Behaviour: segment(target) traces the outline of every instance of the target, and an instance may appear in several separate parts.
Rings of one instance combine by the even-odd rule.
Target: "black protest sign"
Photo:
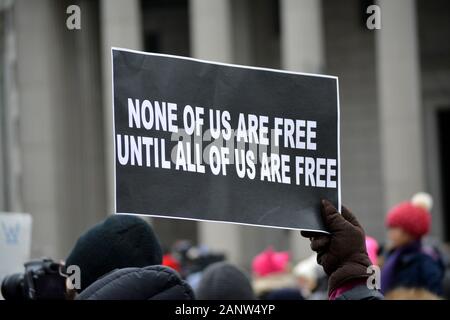
[[[216,63],[181,57],[146,53],[112,48],[115,161],[115,187],[116,213],[144,214],[153,216],[225,222],[293,229],[324,231],[320,216],[320,200],[325,197],[340,207],[339,118],[338,81],[337,77],[297,73]]]

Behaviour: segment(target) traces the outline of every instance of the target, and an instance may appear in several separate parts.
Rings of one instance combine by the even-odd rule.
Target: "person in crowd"
[[[179,272],[182,278],[186,278],[192,271],[191,270],[193,269],[192,262],[188,255],[189,250],[195,246],[190,240],[180,239],[175,242],[172,247],[170,253],[178,262],[180,267],[180,271]]]
[[[165,253],[163,256],[162,261],[162,265],[169,267],[173,269],[178,272],[180,272],[181,268],[179,261],[170,253]]]
[[[390,244],[390,249],[383,265],[381,281],[381,288],[383,293],[387,293],[392,290],[399,288],[410,288],[423,289],[440,296],[443,292],[442,284],[444,273],[444,265],[437,249],[425,246],[422,242],[423,237],[429,232],[431,224],[431,218],[430,211],[432,204],[432,197],[424,193],[419,193],[413,197],[411,201],[405,201],[393,207],[388,213],[386,219],[386,225],[388,229],[388,236]]]
[[[326,200],[322,200],[321,212],[324,224],[330,234],[305,231],[300,232],[303,236],[309,238],[311,242],[311,249],[317,253],[317,261],[323,268],[329,278],[328,285],[328,295],[330,300],[376,300],[383,299],[383,295],[378,290],[370,289],[367,285],[367,280],[370,275],[367,268],[372,264],[367,253],[364,230],[355,217],[346,207],[342,207],[342,213],[339,213],[330,201]]]
[[[446,270],[443,282],[443,296],[446,300],[450,300],[450,265],[448,265],[446,269]]]
[[[368,236],[365,237],[365,242],[368,254],[370,260],[373,265],[379,265],[378,256],[378,252],[379,254],[380,247],[376,239],[372,237]]]
[[[276,289],[271,291],[267,293],[264,297],[265,300],[296,300],[306,300],[299,289],[300,288],[290,287],[285,287],[287,288]]]
[[[226,256],[223,253],[211,251],[206,245],[199,245],[197,246],[193,245],[188,241],[183,240],[181,241],[177,241],[173,247],[172,256],[175,258],[180,257],[178,261],[182,261],[180,264],[180,274],[189,284],[195,291],[199,284],[204,270],[210,265],[214,263],[224,261]]]
[[[158,266],[162,261],[162,251],[157,238],[150,226],[139,218],[131,216],[112,216],[94,227],[81,236],[68,258],[66,265],[75,264],[81,267],[82,287],[77,298],[81,300],[108,299],[194,299],[193,289],[173,270],[164,266]],[[312,250],[317,253],[317,260],[329,277],[328,290],[329,299],[383,299],[379,291],[369,289],[365,283],[368,276],[367,269],[371,264],[365,245],[364,231],[354,216],[344,207],[341,215],[329,201],[323,200],[322,205],[322,214],[325,226],[331,234],[302,232],[303,236],[310,238]],[[255,258],[252,265],[256,280],[254,285],[261,298],[284,299],[302,299],[300,291],[293,292],[297,285],[289,270],[289,256],[287,252],[278,252],[268,249]],[[197,291],[198,299],[253,299],[255,295],[246,276],[237,268],[224,262],[211,265],[203,272]],[[263,284],[257,284],[262,278]]]
[[[130,267],[145,267],[155,265],[160,265],[162,262],[162,249],[159,241],[150,224],[138,217],[129,215],[113,215],[96,225],[80,236],[67,258],[65,262],[66,267],[73,265],[80,267],[81,279],[81,288],[76,291],[81,292],[102,276],[116,269],[120,269]]]
[[[327,286],[327,281],[326,276],[322,268],[317,263],[317,254],[314,254],[307,258],[299,262],[293,269],[293,274],[297,281],[301,294],[305,299],[312,300],[322,300],[327,298],[326,288]]]
[[[391,290],[385,296],[385,300],[442,300],[442,298],[431,292],[425,289],[421,288],[407,288],[402,287]]]
[[[317,277],[317,282],[316,286],[311,293],[307,298],[307,300],[327,300],[328,298],[328,277],[325,273],[322,268],[319,273]]]
[[[187,254],[190,258],[192,268],[191,269],[191,273],[186,277],[186,281],[190,284],[192,288],[197,289],[203,274],[204,270],[209,266],[215,263],[225,261],[225,256],[223,253],[211,251],[206,245],[201,245],[192,247]]]
[[[197,288],[195,291],[197,299],[204,300],[254,300],[255,296],[248,276],[239,268],[227,262],[217,262],[208,266],[203,272]]]
[[[178,261],[180,269],[179,272],[183,279],[187,279],[190,284],[197,284],[203,270],[209,265],[216,262],[224,261],[225,257],[224,253],[211,251],[207,246],[201,245],[195,246],[190,240],[177,240],[172,248],[171,255]]]
[[[190,286],[184,281],[180,277],[177,272],[168,267],[157,265],[159,266],[150,266],[142,268],[126,268],[113,271],[102,277],[90,285],[77,296],[76,300],[194,300],[194,294]]]
[[[269,247],[254,258],[252,262],[253,278],[253,286],[256,296],[260,299],[266,299],[269,294],[273,291],[287,288],[294,289],[298,288],[294,277],[290,271],[289,266],[290,260],[290,256],[288,252],[275,252],[272,247]]]

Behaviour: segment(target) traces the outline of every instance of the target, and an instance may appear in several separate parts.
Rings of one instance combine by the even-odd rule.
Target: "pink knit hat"
[[[367,250],[368,255],[370,260],[372,264],[377,265],[378,255],[379,245],[376,239],[373,238],[369,236],[366,236],[365,238],[365,242]]]
[[[277,252],[273,251],[272,247],[270,247],[264,251],[256,256],[253,260],[252,265],[253,272],[258,276],[265,276],[273,273],[277,273],[282,272],[286,270],[289,262],[290,257],[288,252]]]
[[[430,212],[432,205],[432,200],[431,196],[425,193],[418,193],[409,201],[403,202],[393,207],[388,213],[386,219],[386,226],[391,228],[396,227],[400,228],[407,232],[415,238],[420,238],[429,232],[431,223],[431,217]]]

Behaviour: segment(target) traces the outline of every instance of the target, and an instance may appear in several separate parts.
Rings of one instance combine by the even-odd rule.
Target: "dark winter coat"
[[[410,245],[399,254],[394,252],[390,255],[398,254],[395,258],[395,262],[392,267],[393,269],[387,283],[383,274],[387,272],[386,267],[382,270],[382,288],[385,293],[396,288],[420,288],[425,289],[437,295],[442,295],[443,291],[443,280],[445,269],[441,258],[436,251],[425,250],[419,242]],[[389,256],[386,261],[386,265],[392,256]]]
[[[383,300],[384,298],[380,291],[374,289],[370,289],[365,285],[359,285],[349,290],[338,296],[335,300]]]
[[[183,281],[175,271],[167,267],[161,266],[150,266],[142,268],[128,268],[115,270],[96,281],[83,291],[77,298],[77,300],[194,300],[194,295],[192,289],[185,281]]]

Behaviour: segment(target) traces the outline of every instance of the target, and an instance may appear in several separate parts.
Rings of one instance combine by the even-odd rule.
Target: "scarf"
[[[416,240],[416,241],[394,250],[390,253],[383,267],[381,274],[381,292],[384,294],[391,289],[394,284],[395,280],[395,274],[396,268],[403,255],[406,254],[420,251],[421,247],[421,240]]]

